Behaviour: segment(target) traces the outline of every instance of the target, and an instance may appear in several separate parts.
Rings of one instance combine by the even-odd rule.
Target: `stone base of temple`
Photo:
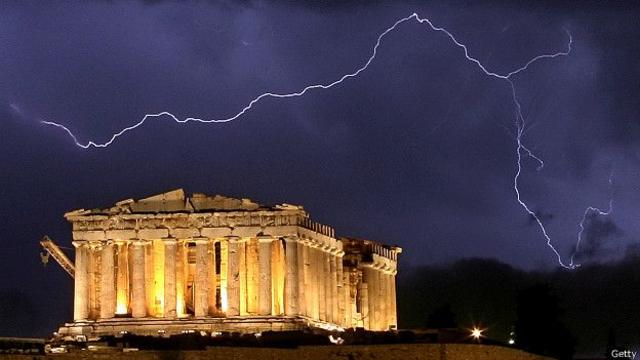
[[[150,336],[166,336],[196,332],[204,332],[208,333],[223,332],[258,333],[268,331],[290,331],[312,329],[321,329],[330,331],[343,330],[334,324],[322,322],[299,316],[243,316],[239,317],[211,318],[194,318],[194,317],[174,319],[150,318],[112,318],[112,319],[80,321],[72,323],[67,323],[58,330],[56,337],[69,340],[91,341],[103,336],[113,336],[120,337],[127,334]]]

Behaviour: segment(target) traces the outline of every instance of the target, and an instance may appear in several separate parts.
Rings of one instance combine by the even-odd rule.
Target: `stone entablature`
[[[274,328],[274,317],[288,329],[301,325],[335,329],[362,327],[373,330],[385,330],[396,327],[395,278],[399,248],[386,246],[371,241],[336,237],[332,227],[312,221],[302,207],[286,204],[267,207],[249,200],[197,194],[187,198],[182,189],[140,200],[125,200],[108,209],[78,210],[64,215],[73,225],[73,243],[76,249],[75,269],[74,322],[60,331],[103,334],[145,322],[144,331],[179,329],[190,326],[226,329],[236,326],[238,331]]]

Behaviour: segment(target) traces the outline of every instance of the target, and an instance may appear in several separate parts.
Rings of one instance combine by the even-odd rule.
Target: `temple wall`
[[[355,241],[364,247],[356,252],[344,248],[344,241],[336,238],[331,227],[310,221],[304,214],[288,211],[275,216],[273,212],[259,211],[217,214],[207,213],[184,213],[85,215],[72,214],[66,217],[72,222],[76,261],[74,321],[87,321],[115,318],[159,319],[275,316],[298,317],[302,320],[330,329],[360,326],[372,330],[386,330],[396,327],[395,300],[395,278],[398,250],[367,241]]]

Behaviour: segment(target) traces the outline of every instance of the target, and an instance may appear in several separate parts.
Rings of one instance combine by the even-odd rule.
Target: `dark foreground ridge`
[[[524,352],[484,338],[481,343],[471,340],[466,333],[456,330],[425,331],[421,332],[407,331],[372,332],[360,329],[341,332],[312,332],[308,331],[270,332],[251,334],[194,332],[164,337],[124,334],[119,337],[108,336],[92,342],[72,341],[46,343],[41,341],[13,338],[13,342],[0,342],[4,354],[0,354],[1,359],[43,359],[53,357],[60,359],[142,359],[262,359],[308,359],[396,359],[483,360],[487,359],[543,360],[548,358]]]

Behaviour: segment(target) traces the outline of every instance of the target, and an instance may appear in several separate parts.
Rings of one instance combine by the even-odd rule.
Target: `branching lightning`
[[[556,255],[559,265],[568,269],[573,269],[581,265],[574,263],[574,257],[578,251],[584,227],[584,223],[588,214],[609,215],[612,210],[612,202],[609,203],[609,210],[603,211],[595,207],[588,207],[579,225],[580,229],[574,252],[568,265],[564,263],[560,254],[554,246],[545,226],[539,216],[522,200],[519,186],[519,182],[522,171],[522,156],[530,157],[538,163],[537,171],[544,167],[544,161],[530,150],[523,144],[523,137],[526,123],[522,113],[521,105],[517,95],[516,88],[513,78],[526,70],[533,64],[544,59],[552,59],[569,55],[572,49],[572,35],[568,33],[567,50],[554,53],[535,56],[520,67],[507,73],[502,74],[488,70],[479,60],[471,56],[466,45],[458,41],[454,35],[444,28],[435,26],[430,20],[414,13],[409,16],[400,19],[381,33],[378,37],[371,54],[365,63],[354,71],[343,75],[333,82],[309,85],[296,92],[284,93],[265,92],[251,100],[247,105],[234,115],[225,118],[211,119],[206,119],[190,117],[181,119],[167,111],[145,115],[140,121],[113,134],[109,140],[103,143],[91,141],[82,144],[72,131],[64,125],[51,121],[40,121],[44,124],[54,126],[63,130],[70,136],[78,147],[85,149],[92,147],[97,148],[105,148],[109,146],[126,133],[142,126],[149,118],[168,117],[177,123],[183,124],[191,122],[208,123],[224,123],[236,120],[252,109],[254,105],[266,98],[291,98],[304,96],[308,92],[312,90],[326,90],[338,85],[347,80],[356,77],[362,72],[366,70],[376,57],[383,38],[403,23],[414,20],[421,24],[425,24],[433,31],[445,34],[455,46],[461,48],[466,59],[475,65],[486,75],[506,82],[509,86],[515,108],[516,144],[516,170],[513,180],[513,186],[517,201],[522,207],[536,222],[549,247]]]
[[[580,244],[582,240],[582,236],[585,229],[584,224],[589,214],[594,214],[597,216],[609,216],[613,211],[613,171],[611,173],[608,180],[610,191],[609,201],[607,210],[602,210],[596,207],[590,206],[586,208],[584,213],[582,219],[578,225],[579,228],[576,245],[570,259],[569,268],[575,268],[580,266],[580,264],[574,264],[574,260],[580,249]]]

